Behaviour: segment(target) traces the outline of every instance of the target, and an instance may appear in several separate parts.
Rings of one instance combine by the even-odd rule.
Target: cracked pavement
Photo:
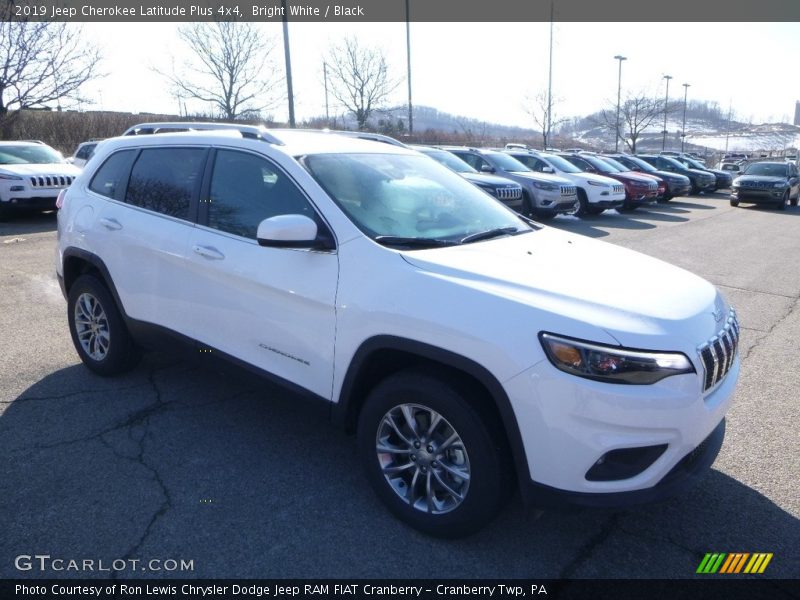
[[[685,267],[715,283],[738,310],[742,327],[742,372],[721,454],[708,476],[685,496],[661,504],[623,511],[541,512],[523,507],[516,496],[496,521],[474,537],[456,541],[435,540],[408,529],[391,517],[371,492],[361,472],[354,442],[291,394],[208,356],[190,356],[167,349],[147,355],[137,370],[115,380],[97,377],[80,365],[68,335],[65,304],[54,276],[55,218],[51,215],[26,216],[0,225],[0,532],[0,577],[147,577],[408,578],[691,577],[705,552],[774,552],[766,577],[800,578],[800,504],[796,484],[800,471],[800,438],[797,434],[800,369],[796,368],[800,335],[800,209],[730,208],[723,193],[588,219],[556,218],[552,226],[616,243]],[[130,571],[95,573],[17,571],[13,559],[20,554],[50,554],[53,558],[194,560],[192,572]]]

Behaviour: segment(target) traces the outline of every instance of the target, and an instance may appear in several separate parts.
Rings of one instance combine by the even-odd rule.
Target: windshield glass
[[[620,170],[614,166],[594,156],[586,155],[581,155],[580,157],[590,164],[596,169],[602,173],[608,174],[620,172]],[[621,170],[627,170],[626,168]]]
[[[787,172],[787,165],[770,163],[753,163],[745,170],[744,174],[749,175],[780,177],[785,177]]]
[[[628,166],[632,169],[639,169],[645,172],[655,172],[657,169],[652,165],[641,159],[637,157],[631,156],[625,156],[616,159],[617,161],[622,163]]]
[[[502,169],[511,172],[527,172],[532,171],[527,166],[511,156],[507,154],[499,152],[491,152],[487,154],[496,165]]]
[[[612,158],[607,156],[604,156],[600,159],[611,165],[621,172],[628,171],[631,169],[629,167]]]
[[[706,166],[702,164],[698,161],[694,159],[688,157],[684,157],[683,160],[688,167],[698,169],[705,170]]]
[[[511,233],[530,231],[530,227],[509,209],[463,178],[426,157],[394,154],[319,154],[306,157],[304,164],[312,175],[354,223],[368,236],[388,245],[407,245],[411,242],[431,242],[430,246],[441,245],[435,242],[460,243],[465,237],[478,233],[509,228]]]
[[[441,150],[430,150],[427,149],[419,151],[454,171],[458,173],[477,173],[479,172],[467,163],[449,152]]]
[[[541,158],[553,167],[559,171],[567,173],[578,173],[582,171],[576,167],[576,166],[559,156],[553,155],[541,155]]]
[[[61,154],[49,147],[44,145],[33,144],[31,145],[7,146],[0,146],[0,164],[46,164],[63,163],[65,162]]]
[[[680,170],[685,170],[687,167],[679,161],[671,157],[667,156],[661,156],[662,160],[663,160],[670,164],[674,167]]]

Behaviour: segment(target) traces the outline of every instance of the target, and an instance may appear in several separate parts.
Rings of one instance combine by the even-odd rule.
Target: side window
[[[208,209],[208,225],[216,229],[255,240],[259,223],[266,218],[286,214],[301,214],[318,221],[313,208],[297,187],[286,175],[270,162],[256,155],[228,150],[219,150],[214,161]]]
[[[94,192],[111,198],[115,198],[118,190],[125,184],[124,178],[127,177],[132,162],[137,151],[131,150],[124,150],[111,155],[96,172],[89,185],[89,189]]]
[[[543,172],[545,167],[548,166],[544,162],[534,157],[530,157],[530,162],[526,163],[528,167],[534,170],[534,171]]]
[[[147,148],[142,151],[133,167],[125,199],[126,203],[177,218],[188,219],[191,198],[200,181],[206,150],[202,148]]]
[[[467,153],[462,154],[457,152],[456,156],[461,159],[468,163],[469,165],[477,170],[480,170],[481,158],[475,154]]]

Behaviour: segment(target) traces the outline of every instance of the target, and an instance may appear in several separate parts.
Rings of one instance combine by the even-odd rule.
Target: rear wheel
[[[68,322],[73,343],[82,361],[90,369],[101,376],[111,376],[123,373],[133,368],[140,359],[140,351],[135,345],[125,325],[120,312],[106,286],[98,278],[87,274],[79,277],[71,286],[68,296]]]
[[[455,379],[444,378],[422,369],[408,369],[389,376],[371,391],[360,414],[357,432],[359,451],[368,478],[377,495],[396,516],[409,525],[428,534],[441,537],[460,537],[477,531],[493,518],[508,498],[512,481],[511,459],[495,418],[481,410],[475,392]]]

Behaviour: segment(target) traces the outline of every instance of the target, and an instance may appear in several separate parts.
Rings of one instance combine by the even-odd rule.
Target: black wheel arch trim
[[[419,341],[390,335],[378,335],[364,341],[355,352],[345,375],[337,402],[331,403],[331,421],[340,428],[351,429],[360,398],[356,396],[356,386],[362,370],[370,356],[379,351],[400,351],[468,374],[485,387],[494,403],[500,416],[501,422],[512,456],[517,477],[520,482],[530,480],[530,471],[518,423],[506,391],[494,375],[476,361],[451,351]],[[525,502],[530,500],[527,486],[520,486],[520,491]]]
[[[69,285],[71,282],[67,281],[67,277],[66,266],[69,258],[76,258],[82,260],[98,270],[103,278],[124,320],[128,321],[128,318],[108,268],[100,257],[86,250],[75,247],[67,247],[63,253],[63,285],[62,290],[66,296],[69,291]]]

